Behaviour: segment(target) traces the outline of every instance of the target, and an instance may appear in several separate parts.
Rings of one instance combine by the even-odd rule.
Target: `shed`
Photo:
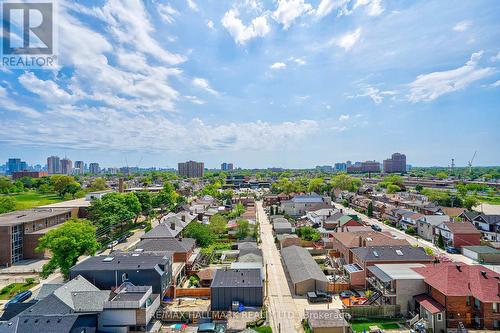
[[[482,264],[500,264],[500,250],[494,248],[489,246],[462,246],[462,254],[467,257],[477,261]]]
[[[337,309],[333,309],[329,310],[305,310],[305,318],[309,327],[313,333],[341,333],[346,332],[346,329],[349,325],[345,319],[343,314]]]

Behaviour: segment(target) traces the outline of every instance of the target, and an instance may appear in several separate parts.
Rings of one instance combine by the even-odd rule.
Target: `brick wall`
[[[469,246],[480,245],[480,237],[481,237],[480,233],[475,233],[471,234],[453,234],[453,246],[459,248],[463,246]]]
[[[1,226],[0,229],[0,266],[10,266],[11,264],[11,227],[9,226]]]

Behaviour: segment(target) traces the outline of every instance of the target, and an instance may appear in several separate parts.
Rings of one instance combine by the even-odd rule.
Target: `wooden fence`
[[[211,296],[211,292],[210,288],[176,288],[175,291],[175,297],[209,297]]]

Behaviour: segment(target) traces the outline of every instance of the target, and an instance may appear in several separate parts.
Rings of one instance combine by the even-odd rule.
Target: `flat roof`
[[[35,208],[35,209],[15,211],[2,214],[0,214],[0,226],[10,225],[9,226],[27,223],[64,214],[71,213],[71,209],[63,209],[41,208]]]
[[[376,264],[375,266],[388,276],[393,280],[410,279],[423,279],[423,277],[411,268],[416,268],[425,267],[425,264],[413,263],[408,263],[406,264]]]
[[[489,246],[463,246],[463,248],[477,253],[484,253],[499,254],[500,252],[500,250],[494,248]]]
[[[77,199],[64,201],[47,205],[41,206],[38,208],[72,208],[89,207],[91,203],[91,202],[84,197],[85,198],[79,198]]]
[[[211,287],[261,287],[263,284],[260,269],[230,269],[225,268],[221,269],[217,269],[211,285]]]

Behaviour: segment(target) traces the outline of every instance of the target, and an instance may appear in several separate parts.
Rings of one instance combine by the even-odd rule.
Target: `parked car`
[[[199,325],[197,329],[197,332],[202,333],[208,332],[209,333],[224,333],[226,330],[225,326],[221,324],[209,323],[203,323]]]
[[[18,293],[7,302],[4,306],[4,308],[6,308],[11,304],[17,303],[21,303],[28,299],[32,296],[32,292],[28,290],[29,291],[20,292]]]
[[[459,249],[451,246],[449,246],[446,248],[446,252],[452,254],[459,254],[461,253]]]
[[[107,245],[108,249],[110,249],[117,245],[118,245],[118,241],[116,240],[115,240],[109,244],[108,243],[108,247]]]
[[[128,236],[125,235],[121,236],[121,237],[117,239],[118,243],[122,243],[126,242],[127,238],[127,237]]]
[[[316,303],[331,302],[332,300],[331,294],[330,296],[329,294],[322,292],[308,292],[307,294],[307,298],[310,303]]]
[[[373,224],[372,223],[371,228],[372,230],[380,232],[382,231],[382,229],[379,225]]]

